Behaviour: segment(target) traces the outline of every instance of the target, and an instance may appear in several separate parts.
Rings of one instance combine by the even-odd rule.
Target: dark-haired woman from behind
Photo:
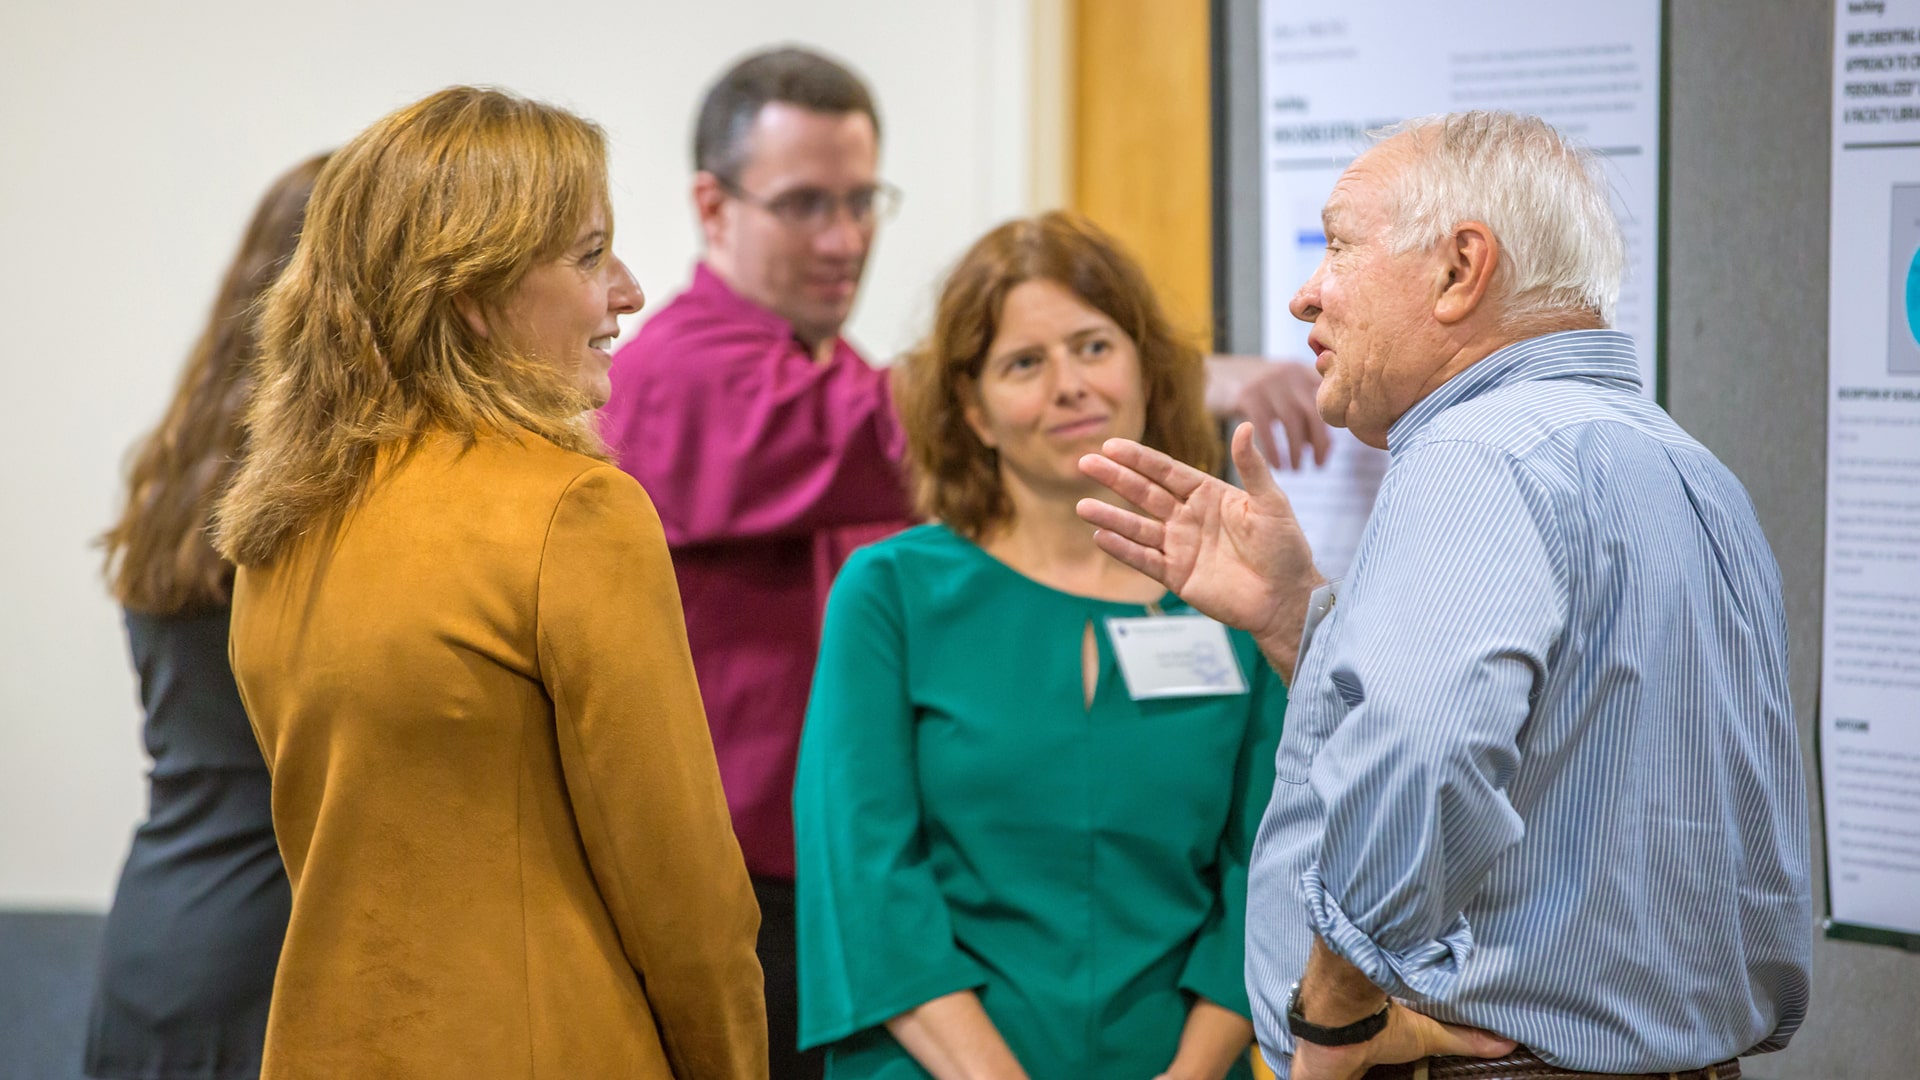
[[[250,365],[257,350],[251,310],[293,252],[313,183],[326,159],[321,154],[276,179],[256,209],[161,423],[132,452],[126,503],[118,522],[103,537],[111,590],[122,607],[145,716],[144,741],[153,762],[148,819],[137,829],[109,912],[87,1043],[86,1074],[103,1078],[236,1078],[258,1076],[273,978],[289,913],[289,889],[271,824],[268,773],[238,696],[227,658],[229,609],[234,567],[215,552],[206,533],[211,506],[244,452],[241,413],[251,387]]]

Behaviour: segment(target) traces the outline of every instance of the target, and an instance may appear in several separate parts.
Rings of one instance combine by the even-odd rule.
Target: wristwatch
[[[1376,1013],[1340,1027],[1327,1027],[1311,1023],[1302,1015],[1299,1002],[1301,990],[1300,983],[1295,982],[1290,990],[1286,1004],[1286,1018],[1289,1031],[1296,1039],[1326,1047],[1348,1046],[1369,1041],[1385,1028],[1392,1003],[1391,997]]]

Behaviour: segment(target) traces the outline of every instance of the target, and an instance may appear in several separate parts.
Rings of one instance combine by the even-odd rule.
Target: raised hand
[[[1253,424],[1241,424],[1233,434],[1233,460],[1248,487],[1244,491],[1138,443],[1114,438],[1080,461],[1081,470],[1139,509],[1140,513],[1095,499],[1081,499],[1076,508],[1080,516],[1100,529],[1095,541],[1109,554],[1160,582],[1206,616],[1252,633],[1282,678],[1290,680],[1309,594],[1324,580],[1313,567],[1311,551],[1285,496],[1273,482],[1266,463],[1254,445]]]
[[[1303,468],[1310,449],[1314,465],[1324,466],[1331,449],[1330,428],[1317,410],[1316,397],[1321,378],[1310,364],[1299,361],[1270,361],[1261,357],[1215,356],[1208,358],[1207,399],[1209,410],[1217,415],[1242,418],[1253,423],[1255,445],[1265,459],[1277,467]],[[1271,432],[1275,424],[1281,427],[1287,439],[1286,453],[1281,455]]]

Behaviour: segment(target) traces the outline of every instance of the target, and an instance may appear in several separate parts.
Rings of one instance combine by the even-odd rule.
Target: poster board
[[[1343,169],[1369,145],[1368,131],[1400,120],[1434,113],[1483,108],[1535,113],[1602,155],[1628,248],[1628,268],[1614,325],[1634,337],[1647,396],[1658,397],[1663,9],[1659,0],[1591,4],[1572,0],[1481,0],[1473,5],[1419,6],[1380,0],[1256,0],[1256,4],[1217,2],[1214,16],[1257,42],[1252,56],[1227,33],[1216,33],[1216,61],[1227,83],[1216,92],[1216,169],[1226,169],[1219,196],[1216,292],[1229,306],[1215,314],[1227,348],[1281,358],[1307,358],[1306,325],[1291,317],[1287,303],[1316,267],[1324,247],[1319,211]],[[1339,431],[1327,469],[1275,472],[1298,512],[1324,574],[1344,574],[1385,468],[1385,455]],[[1258,250],[1251,254],[1244,237],[1258,215]]]
[[[1920,949],[1920,0],[1837,0],[1834,40],[1825,559],[1818,738],[1828,880],[1828,935]]]

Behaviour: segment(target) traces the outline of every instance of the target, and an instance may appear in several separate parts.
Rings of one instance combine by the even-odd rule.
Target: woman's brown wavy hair
[[[952,271],[942,291],[930,337],[903,360],[895,390],[908,445],[907,462],[917,510],[976,540],[1009,520],[1013,511],[1001,480],[996,453],[981,442],[964,417],[966,403],[977,400],[978,380],[1009,292],[1024,281],[1045,280],[1064,286],[1127,332],[1138,350],[1146,401],[1144,443],[1206,471],[1213,471],[1220,453],[1219,440],[1204,405],[1204,366],[1199,350],[1174,330],[1140,267],[1113,239],[1081,216],[1057,211],[1004,223],[981,238]]]
[[[291,263],[265,297],[258,390],[245,416],[250,452],[214,515],[215,547],[240,566],[269,562],[301,535],[335,525],[365,491],[382,450],[408,451],[431,431],[474,439],[486,432],[531,433],[564,448],[606,460],[606,449],[590,426],[588,399],[552,365],[475,334],[455,306],[458,297],[497,311],[533,266],[561,255],[595,210],[608,211],[605,138],[599,127],[565,110],[492,89],[453,86],[397,111],[370,126],[338,151],[316,181],[304,231]]]
[[[207,324],[192,349],[160,425],[130,451],[126,500],[118,520],[99,540],[106,553],[105,569],[111,593],[126,608],[154,615],[178,615],[225,605],[230,598],[234,567],[215,551],[207,531],[215,498],[227,486],[247,446],[240,418],[253,383],[252,366],[259,352],[254,319],[259,299],[288,261],[297,242],[312,186],[329,156],[322,154],[293,167],[274,182],[256,207],[217,294]]]

